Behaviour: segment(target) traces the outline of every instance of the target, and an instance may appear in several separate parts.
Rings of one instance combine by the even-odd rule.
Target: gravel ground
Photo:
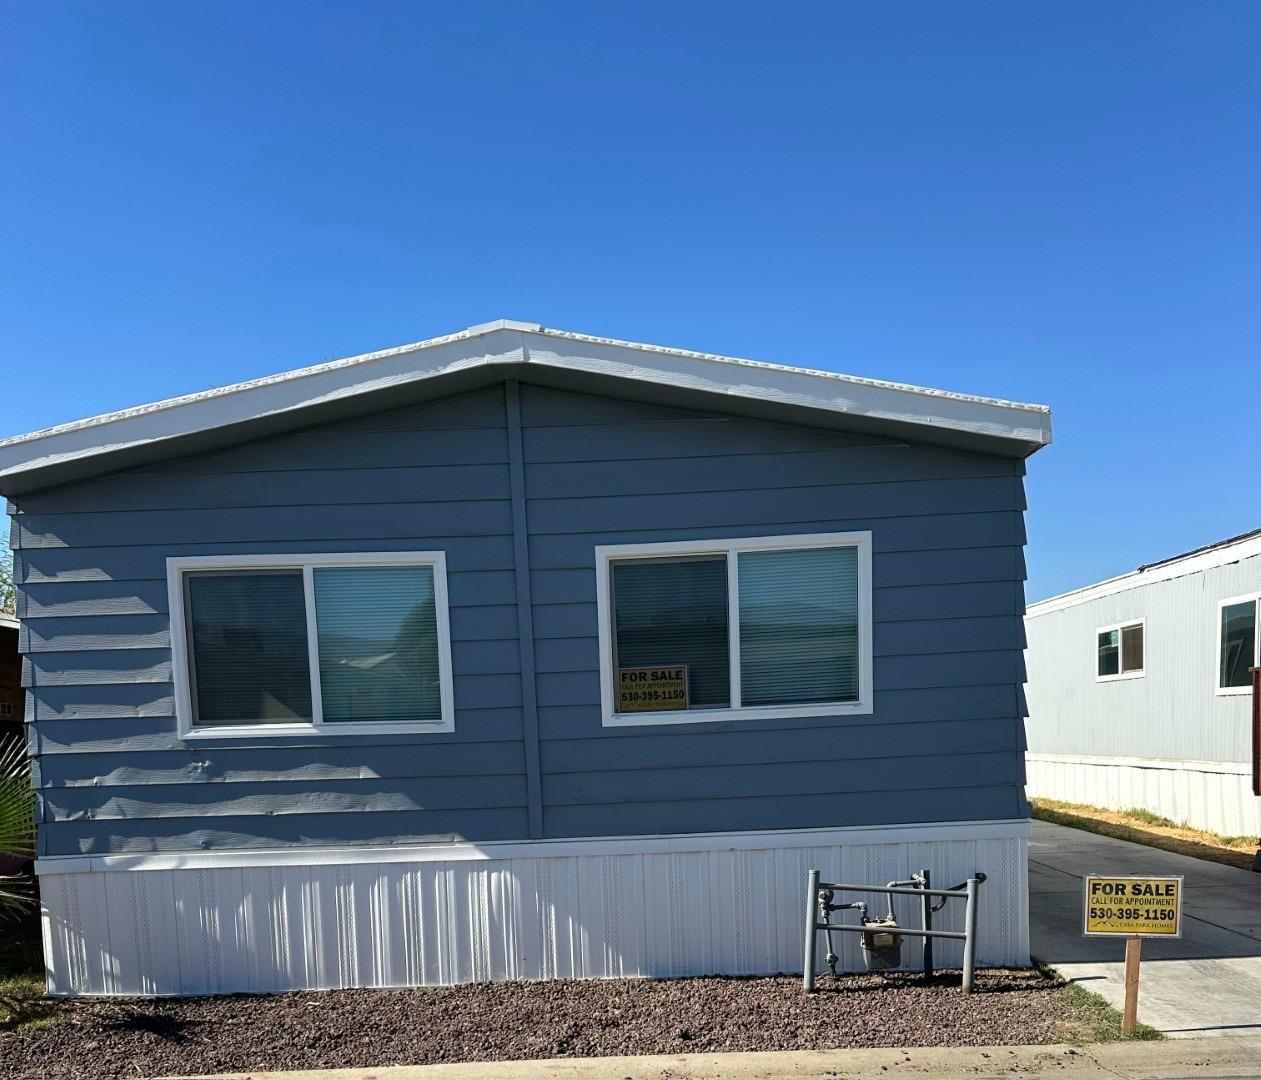
[[[971,1045],[1056,1042],[1081,1034],[1082,1019],[1053,982],[1029,970],[980,972],[971,998],[959,993],[957,974],[927,985],[914,976],[850,976],[834,982],[823,978],[817,995],[805,996],[798,978],[699,978],[668,981],[626,980],[475,984],[450,988],[389,991],[357,990],[191,999],[89,999],[52,1003],[47,1025],[0,1032],[0,1073],[9,1078],[135,1078],[172,1074],[560,1057],[877,1046]]]

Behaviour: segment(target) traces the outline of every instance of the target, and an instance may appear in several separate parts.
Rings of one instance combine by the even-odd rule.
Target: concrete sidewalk
[[[235,1074],[215,1080],[878,1080],[900,1077],[939,1080],[950,1078],[1051,1077],[1069,1080],[1261,1080],[1261,1040],[1223,1037],[1172,1041],[1105,1044],[1082,1047],[1055,1046],[830,1050],[601,1058],[403,1066],[363,1069]]]
[[[1029,859],[1031,950],[1034,956],[1121,1009],[1124,994],[1123,941],[1082,936],[1082,878],[1088,874],[1182,875],[1184,879],[1184,928],[1181,940],[1144,940],[1138,1019],[1174,1037],[1240,1035],[1261,1036],[1261,874],[1034,820]]]

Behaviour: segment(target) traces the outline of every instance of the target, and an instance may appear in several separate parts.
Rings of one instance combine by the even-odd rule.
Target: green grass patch
[[[1075,983],[1066,983],[1062,991],[1066,1004],[1076,1013],[1087,1032],[1078,1042],[1148,1041],[1160,1040],[1166,1038],[1161,1032],[1142,1023],[1137,1023],[1134,1035],[1126,1036],[1122,1030],[1122,1014],[1101,997]]]
[[[1185,823],[1179,823],[1141,807],[1129,808],[1123,812],[1127,817],[1146,824],[1167,828],[1189,828]]]
[[[1125,1035],[1122,1029],[1123,1015],[1099,995],[1065,979],[1058,971],[1035,958],[1032,964],[1043,976],[1059,984],[1063,1002],[1070,1013],[1064,1041],[1077,1045],[1104,1042],[1164,1040],[1165,1036],[1160,1031],[1139,1022],[1132,1037]]]

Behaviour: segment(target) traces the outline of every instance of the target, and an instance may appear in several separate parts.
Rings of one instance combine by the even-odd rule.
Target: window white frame
[[[1217,605],[1213,630],[1215,637],[1213,679],[1216,696],[1250,695],[1252,691],[1251,683],[1235,687],[1224,687],[1220,685],[1221,675],[1223,629],[1222,624],[1223,611],[1227,607],[1248,602],[1256,603],[1254,614],[1254,653],[1251,666],[1261,666],[1261,592],[1254,592],[1220,600]]]
[[[169,557],[166,561],[178,734],[183,739],[262,738],[301,735],[351,736],[402,733],[450,732],[454,730],[454,705],[445,552],[424,552],[284,554]],[[322,713],[317,624],[315,614],[314,569],[328,567],[386,568],[402,566],[432,566],[433,574],[440,685],[440,719],[436,721],[325,723]],[[282,569],[301,571],[304,586],[313,722],[196,727],[194,720],[185,579],[189,572]]]
[[[743,720],[772,720],[802,717],[869,714],[873,711],[871,535],[870,531],[599,546],[595,547],[600,660],[601,713],[603,726],[639,726]],[[799,705],[741,707],[738,553],[753,551],[780,551],[851,546],[857,550],[858,586],[858,658],[859,690],[858,701]],[[699,555],[726,555],[728,582],[728,622],[731,696],[730,706],[672,711],[617,713],[613,660],[613,613],[611,603],[611,562],[624,559],[666,558]]]
[[[1096,628],[1093,640],[1094,644],[1093,660],[1096,682],[1112,682],[1145,677],[1147,638],[1144,618],[1130,619]],[[1143,667],[1130,671],[1122,671],[1123,661],[1123,629],[1141,626],[1143,630]],[[1099,652],[1098,636],[1116,630],[1118,634],[1118,673],[1113,675],[1102,675],[1098,674]]]

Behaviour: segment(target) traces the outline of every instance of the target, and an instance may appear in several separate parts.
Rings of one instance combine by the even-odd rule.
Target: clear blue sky
[[[1261,3],[822,3],[66,3],[1,1],[0,233],[0,435],[449,331],[496,317],[1052,404],[1056,443],[1029,462],[1029,595],[1032,600],[1261,524],[1253,482],[1261,452]]]

